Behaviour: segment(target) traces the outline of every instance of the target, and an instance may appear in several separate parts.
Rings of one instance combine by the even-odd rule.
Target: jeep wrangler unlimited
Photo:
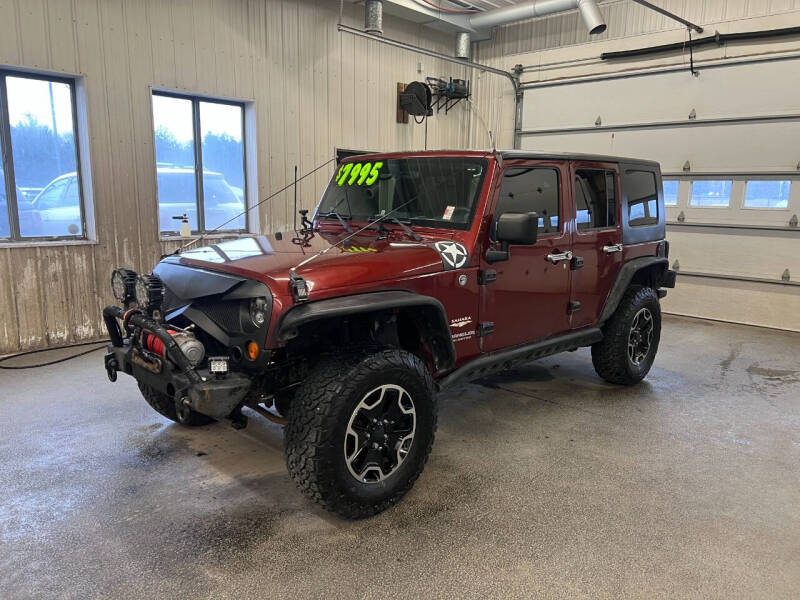
[[[164,257],[149,275],[118,268],[112,275],[112,290],[120,305],[107,306],[103,316],[111,338],[104,365],[112,382],[119,370],[135,377],[146,401],[163,416],[187,426],[228,418],[237,428],[246,425],[245,407],[284,425],[287,471],[303,492],[328,509],[351,519],[372,515],[397,502],[419,477],[432,446],[437,420],[435,393],[443,388],[562,351],[590,346],[595,371],[610,383],[629,385],[643,380],[653,363],[659,342],[661,319],[659,300],[675,282],[675,272],[669,270],[661,176],[658,163],[621,158],[520,152],[438,151],[355,156],[340,163],[310,222],[304,214],[301,231],[244,237]]]

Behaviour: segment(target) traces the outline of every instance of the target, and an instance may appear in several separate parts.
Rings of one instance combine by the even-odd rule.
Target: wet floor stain
[[[749,366],[747,369],[747,374],[758,376],[773,382],[790,383],[798,382],[798,370],[774,369],[761,367],[756,363]]]
[[[721,373],[724,377],[729,371],[734,361],[738,358],[741,353],[743,347],[741,343],[736,343],[731,346],[730,351],[727,358],[720,362]]]

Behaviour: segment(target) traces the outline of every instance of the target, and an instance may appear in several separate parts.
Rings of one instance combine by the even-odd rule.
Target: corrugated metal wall
[[[423,148],[423,127],[395,124],[396,84],[429,75],[464,76],[461,67],[425,58],[425,74],[417,73],[418,56],[335,31],[340,2],[333,0],[0,0],[0,64],[85,76],[97,243],[4,247],[0,251],[0,354],[101,337],[100,308],[110,301],[108,278],[115,265],[149,270],[162,253],[176,244],[158,240],[154,157],[150,92],[153,87],[255,101],[260,199],[290,182],[295,163],[302,174],[333,156],[333,146],[381,150]],[[430,120],[428,147],[465,147],[469,141],[470,113],[462,106],[447,116]],[[426,27],[385,18],[385,35],[444,52],[452,52],[453,40]],[[260,230],[277,231],[292,223],[292,195],[289,191],[261,208]],[[300,185],[300,205],[312,209],[331,172],[332,166]],[[346,6],[346,25],[363,26],[363,6]]]
[[[608,26],[606,32],[590,37],[576,10],[570,12],[500,28],[494,41],[481,45],[482,58],[494,58],[592,42],[597,42],[665,31],[685,29],[681,24],[629,0],[613,0],[609,2],[601,2],[601,9]],[[655,4],[698,24],[707,24],[776,14],[800,8],[800,0],[658,0]],[[706,33],[714,33],[712,29]]]
[[[600,1],[600,7],[609,27],[604,34],[589,37],[577,10],[498,28],[492,40],[478,43],[473,57],[476,61],[511,71],[515,64],[531,67],[550,62],[598,57],[600,52],[635,48],[687,39],[686,29],[680,24],[629,0]],[[800,0],[658,0],[658,5],[705,27],[704,35],[713,34],[717,27],[723,32],[773,26],[768,22],[749,25],[748,20],[774,15],[782,27],[797,25],[796,11],[800,10]],[[474,96],[476,107],[493,133],[498,147],[513,147],[514,97],[508,82],[492,74],[474,74]],[[523,82],[551,80],[663,64],[673,64],[682,60],[688,63],[688,56],[671,56],[666,59],[640,60],[625,63],[601,64],[597,61],[525,72],[522,77]],[[489,143],[484,126],[474,119],[471,145],[484,147]],[[780,49],[787,42],[772,40],[759,44],[758,52],[769,52],[773,49]]]

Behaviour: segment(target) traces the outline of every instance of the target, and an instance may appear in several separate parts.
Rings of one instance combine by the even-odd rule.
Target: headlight
[[[255,326],[260,328],[266,323],[268,307],[267,302],[265,298],[255,298],[250,301],[249,310],[251,321]]]
[[[137,276],[134,271],[127,269],[117,269],[112,273],[111,286],[114,297],[120,302],[126,302],[135,296],[134,288]]]
[[[140,309],[147,310],[151,312],[160,308],[163,299],[164,289],[163,283],[157,276],[151,275],[139,275],[136,280],[135,285],[135,299]]]

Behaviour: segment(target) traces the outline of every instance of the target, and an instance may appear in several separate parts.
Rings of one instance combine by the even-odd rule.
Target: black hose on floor
[[[14,354],[0,358],[0,370],[22,370],[43,367],[57,364],[68,361],[101,349],[111,340],[107,339],[80,343],[57,347],[51,347]],[[103,344],[103,345],[58,359],[52,361],[21,366],[4,366],[3,363],[9,360],[26,356],[71,348],[75,348],[97,344]]]

